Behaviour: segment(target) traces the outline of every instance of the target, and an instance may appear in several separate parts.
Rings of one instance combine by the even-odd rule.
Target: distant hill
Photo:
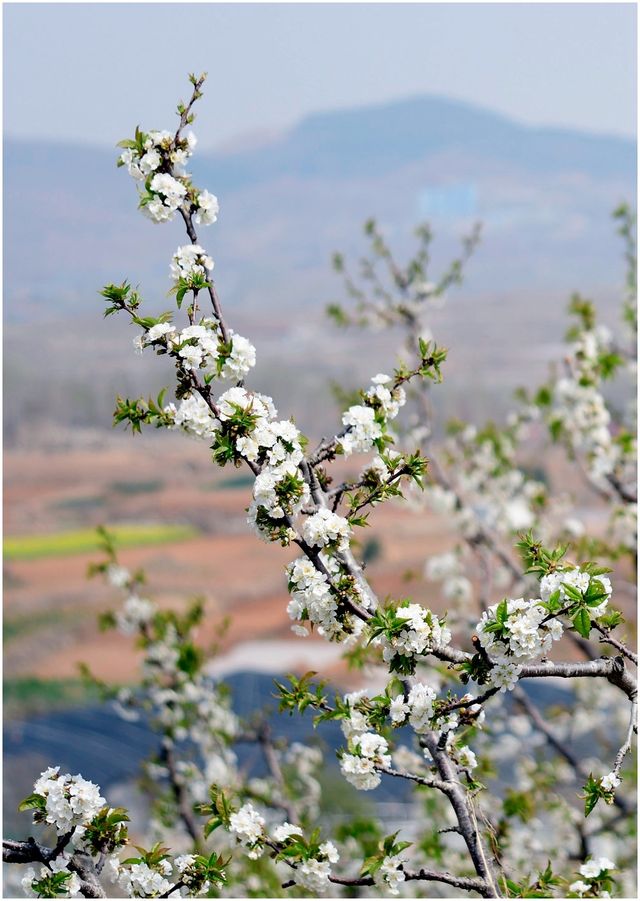
[[[622,138],[549,128],[535,128],[517,123],[503,116],[464,102],[433,96],[419,96],[387,104],[311,115],[278,139],[256,149],[232,154],[217,154],[211,158],[211,168],[224,188],[239,188],[285,176],[304,178],[344,178],[381,177],[432,156],[462,149],[479,163],[490,162],[519,166],[531,172],[552,173],[581,172],[595,178],[607,178],[633,172],[635,164],[634,142]]]
[[[258,342],[285,343],[297,330],[306,329],[305,361],[326,360],[325,349],[333,344],[332,334],[318,325],[326,302],[340,296],[341,288],[329,268],[330,253],[339,249],[357,257],[362,251],[361,223],[372,214],[378,218],[400,256],[409,249],[412,229],[422,220],[430,220],[435,230],[434,267],[452,258],[461,235],[477,219],[484,223],[484,242],[469,267],[468,281],[441,325],[455,340],[461,353],[472,353],[476,366],[493,359],[494,377],[501,377],[495,366],[513,367],[516,349],[523,346],[539,360],[545,356],[544,342],[557,342],[564,328],[564,297],[576,289],[610,303],[622,284],[621,250],[612,225],[610,211],[622,200],[635,197],[635,142],[626,139],[552,128],[533,128],[469,104],[426,95],[372,107],[310,115],[286,133],[237,144],[235,152],[197,152],[192,167],[196,181],[220,196],[220,221],[200,235],[216,261],[215,276],[225,304]],[[16,384],[16,416],[28,395],[38,410],[40,393],[29,382],[31,366],[20,350],[23,334],[36,321],[45,324],[41,337],[53,380],[76,381],[96,340],[106,341],[97,291],[105,282],[132,278],[154,309],[167,308],[169,256],[185,239],[179,222],[155,227],[136,212],[135,185],[115,164],[117,150],[7,139],[4,146],[5,188],[5,319],[11,328],[7,369],[8,387]],[[115,344],[110,334],[94,384],[119,377],[130,349]],[[496,363],[495,346],[504,347],[510,359]],[[477,339],[479,325],[488,331],[480,349]],[[73,337],[75,354],[68,355],[68,339]],[[280,343],[272,359],[282,360]]]
[[[338,246],[355,246],[360,221],[371,214],[379,216],[403,245],[410,229],[420,218],[432,218],[446,240],[475,217],[485,220],[487,237],[473,284],[479,289],[522,286],[561,287],[577,281],[604,284],[610,281],[612,238],[608,213],[618,201],[635,195],[635,143],[627,139],[564,130],[529,127],[463,102],[425,95],[379,106],[310,115],[278,138],[241,152],[197,154],[193,166],[196,176],[222,199],[220,223],[208,233],[236,303],[248,302],[256,288],[303,304],[322,302],[326,277],[319,280],[317,294],[300,272],[325,274],[328,254]],[[7,314],[11,320],[27,315],[23,299],[55,300],[59,310],[71,306],[122,265],[159,289],[167,255],[179,239],[179,226],[153,228],[133,215],[134,187],[114,165],[116,150],[5,140],[5,250]]]

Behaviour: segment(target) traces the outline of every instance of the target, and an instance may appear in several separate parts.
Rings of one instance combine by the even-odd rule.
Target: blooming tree
[[[24,866],[23,889],[41,897],[102,897],[119,892],[128,897],[333,895],[340,894],[512,897],[597,897],[632,894],[633,821],[631,752],[637,719],[636,656],[629,647],[607,562],[621,568],[635,552],[635,446],[632,413],[615,411],[605,391],[613,377],[629,371],[634,351],[597,324],[594,306],[578,297],[571,302],[576,321],[562,365],[535,394],[522,392],[505,426],[452,424],[439,440],[434,401],[447,355],[429,332],[429,310],[458,280],[479,236],[474,232],[464,244],[462,255],[436,283],[427,280],[431,232],[420,228],[418,251],[406,266],[399,266],[374,222],[366,224],[372,250],[355,278],[339,255],[335,258],[353,304],[330,309],[337,322],[402,330],[403,350],[392,374],[375,373],[342,415],[341,428],[313,449],[290,418],[279,418],[272,399],[246,384],[257,360],[254,345],[227,325],[212,275],[214,264],[197,230],[216,221],[219,201],[185,171],[197,141],[189,128],[205,77],[191,76],[192,97],[179,107],[176,131],[141,131],[123,143],[118,163],[137,182],[140,210],[156,224],[181,220],[189,242],[177,248],[169,267],[176,308],[157,316],[143,315],[141,295],[127,282],[105,287],[106,315],[125,314],[137,328],[135,351],[168,356],[175,367],[174,399],[118,399],[115,420],[138,431],[147,426],[181,431],[205,443],[218,466],[246,466],[254,478],[246,519],[261,540],[296,548],[300,555],[285,568],[292,630],[303,639],[312,632],[343,647],[345,656],[379,687],[335,696],[312,672],[277,684],[281,709],[295,715],[311,709],[317,726],[337,720],[345,740],[338,753],[342,777],[359,791],[374,791],[385,777],[411,789],[410,815],[403,830],[386,835],[381,821],[347,822],[329,836],[320,817],[319,751],[275,739],[264,717],[244,723],[236,717],[224,686],[206,677],[206,655],[196,639],[203,608],[196,603],[183,613],[158,608],[146,595],[144,576],[121,567],[110,534],[103,532],[105,558],[92,569],[123,594],[123,605],[102,623],[136,638],[144,653],[141,681],[135,691],[99,686],[125,717],[150,717],[159,738],[159,752],[145,764],[146,784],[153,801],[147,847],[129,845],[127,810],[110,806],[96,785],[53,766],[40,775],[22,806],[53,841],[4,841],[4,860]],[[446,517],[459,538],[449,553],[426,560],[426,579],[441,582],[450,607],[446,617],[410,598],[380,599],[359,555],[357,537],[378,504],[404,497],[410,517],[427,507]],[[519,454],[542,424],[579,469],[610,517],[604,533],[591,537],[566,497],[557,497],[521,466]],[[618,213],[629,265],[624,322],[635,332],[635,261],[632,217],[624,207]],[[245,741],[262,749],[267,777],[249,778],[238,763],[237,746]],[[555,686],[560,701],[541,710],[525,687],[533,679]],[[356,474],[340,482],[331,468],[355,455],[366,455]]]

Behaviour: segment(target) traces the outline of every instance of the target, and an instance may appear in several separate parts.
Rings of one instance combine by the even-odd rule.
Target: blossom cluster
[[[395,418],[406,401],[405,391],[401,386],[394,386],[391,376],[380,373],[373,378],[371,387],[363,395],[364,404],[351,406],[343,415],[342,422],[345,429],[340,438],[340,446],[344,455],[349,456],[354,453],[365,453],[379,443],[383,437],[387,422]]]
[[[572,588],[584,595],[591,589],[596,591],[603,596],[597,604],[590,606],[589,611],[590,616],[597,619],[605,613],[612,593],[612,587],[610,579],[604,574],[593,575],[578,568],[559,570],[543,576],[540,582],[540,591],[542,600],[548,602],[552,596],[557,595],[558,601],[564,604],[569,600],[570,596],[567,590]]]
[[[256,859],[262,855],[264,848],[265,828],[265,821],[252,804],[247,802],[236,812],[230,815],[229,831],[235,835],[237,842],[248,849],[248,856],[252,859]]]
[[[140,206],[144,214],[156,224],[172,220],[180,207],[193,213],[197,224],[207,225],[216,222],[219,209],[218,199],[206,190],[199,191],[191,185],[190,177],[185,173],[185,166],[197,143],[195,135],[190,131],[183,137],[167,131],[151,131],[147,134],[137,131],[135,139],[120,142],[124,148],[117,165],[125,167],[134,180],[143,183],[144,187],[141,191]]]
[[[391,663],[399,657],[411,659],[424,654],[431,650],[444,647],[451,642],[451,633],[447,626],[431,611],[418,604],[406,602],[398,606],[394,610],[396,626],[392,633],[388,631],[383,635],[383,658],[387,663]]]
[[[205,317],[197,324],[192,324],[179,331],[170,322],[162,321],[152,326],[144,333],[133,341],[140,350],[150,345],[165,349],[175,357],[179,365],[185,372],[202,371],[227,379],[242,379],[256,363],[256,348],[244,337],[230,330],[227,341],[223,341],[218,329],[218,325],[215,319]]]
[[[439,712],[436,705],[437,694],[434,688],[424,683],[414,681],[407,696],[398,695],[390,701],[389,717],[394,726],[401,726],[408,721],[416,734],[423,734],[430,730],[436,730],[443,734],[449,733],[456,729],[459,723],[459,715],[454,711],[445,711]]]
[[[562,623],[557,618],[548,618],[548,612],[539,599],[528,601],[521,598],[515,600],[510,599],[490,607],[484,612],[476,629],[481,645],[496,663],[511,663],[515,660],[532,660],[548,652],[551,648],[553,641],[560,639],[563,633]]]
[[[172,889],[172,883],[166,878],[174,872],[171,863],[164,858],[152,866],[145,862],[133,863],[126,867],[120,867],[117,878],[117,883],[124,891],[127,897],[137,897],[146,898],[164,896]]]
[[[137,634],[141,628],[143,628],[152,621],[157,609],[155,603],[148,599],[139,597],[136,593],[128,595],[121,609],[115,613],[116,623],[121,632],[126,635]]]
[[[597,858],[589,858],[579,869],[579,874],[585,878],[569,884],[569,891],[580,897],[595,889],[598,897],[609,897],[608,892],[597,891],[597,880],[608,874],[612,870],[616,868],[615,862],[606,857],[601,857]],[[584,879],[588,880],[586,883]]]
[[[164,414],[168,417],[174,428],[180,429],[195,438],[213,441],[217,428],[217,422],[205,400],[199,394],[189,393],[181,399],[178,405],[170,404],[164,408]]]
[[[300,858],[295,864],[295,882],[312,894],[322,894],[330,888],[331,865],[338,862],[339,858],[338,850],[332,842],[327,841],[315,846],[307,846],[298,840],[303,839],[303,829],[299,826],[285,822],[275,828],[272,832],[273,841],[292,850]],[[291,862],[296,859],[293,854],[286,858]],[[292,847],[291,838],[297,847]]]
[[[322,508],[306,519],[303,528],[303,537],[306,542],[313,547],[343,550],[347,547],[351,533],[351,529],[347,520],[336,513],[326,508]]]
[[[34,794],[44,799],[44,806],[36,809],[36,818],[54,826],[59,835],[63,835],[78,827],[83,828],[95,817],[105,804],[105,799],[101,796],[99,787],[93,783],[84,779],[80,775],[60,774],[60,767],[54,767],[44,771],[34,785]]]
[[[628,441],[621,441],[613,435],[616,430],[602,390],[602,381],[609,377],[621,361],[615,349],[611,332],[605,326],[597,326],[589,321],[594,311],[583,303],[577,303],[571,311],[579,314],[583,321],[570,346],[565,375],[553,384],[552,401],[546,418],[553,435],[562,435],[569,448],[584,458],[588,474],[596,484],[605,487],[608,478],[614,476],[621,481],[634,481],[636,464],[636,443],[630,433]]]
[[[205,276],[215,267],[212,259],[200,245],[196,244],[181,245],[174,254],[170,267],[170,271],[173,281],[178,284],[182,280],[188,283],[192,283],[195,276]]]
[[[556,423],[560,424],[574,450],[585,456],[590,476],[598,482],[614,471],[619,460],[619,450],[613,439],[610,429],[611,417],[603,396],[595,385],[585,384],[578,380],[570,378],[562,378],[555,384],[554,403],[550,417],[552,426]]]
[[[69,859],[65,855],[61,855],[49,863],[49,867],[42,866],[38,875],[31,866],[26,869],[21,880],[22,891],[26,897],[42,897],[38,883],[43,883],[51,877],[52,873],[58,876],[65,876],[64,885],[58,888],[63,889],[58,896],[74,898],[83,897],[81,880],[77,874],[67,869]]]
[[[296,867],[296,881],[301,887],[309,892],[316,894],[321,894],[329,890],[330,886],[331,866],[331,862],[329,859],[321,860],[317,858],[311,857]]]
[[[405,881],[405,874],[402,868],[405,862],[405,858],[399,855],[392,855],[384,858],[380,866],[374,873],[374,882],[377,887],[393,896],[399,895],[400,890],[399,886]]]
[[[367,791],[374,789],[379,785],[381,778],[378,768],[388,768],[391,764],[391,758],[386,740],[380,735],[370,732],[355,734],[349,741],[348,750],[342,754],[340,762],[342,772],[346,779],[359,790]]]
[[[290,618],[298,623],[307,621],[317,627],[318,634],[330,640],[341,640],[355,637],[362,632],[363,622],[339,604],[339,595],[331,583],[332,579],[340,579],[341,567],[335,557],[321,552],[318,559],[326,572],[322,572],[312,561],[305,557],[298,558],[287,566],[288,587],[291,597],[287,609]],[[306,627],[295,624],[294,631],[303,636],[308,634]]]

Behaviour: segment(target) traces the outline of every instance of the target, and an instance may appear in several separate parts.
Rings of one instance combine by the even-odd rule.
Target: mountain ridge
[[[233,278],[234,302],[243,303],[256,290],[271,296],[308,295],[310,283],[322,294],[327,280],[321,274],[332,251],[357,249],[361,221],[372,215],[379,217],[403,254],[411,228],[421,220],[432,220],[448,255],[470,221],[481,217],[501,263],[501,287],[528,285],[535,279],[548,287],[565,287],[568,271],[581,264],[588,282],[600,284],[610,281],[601,263],[611,252],[609,213],[617,204],[635,193],[635,142],[625,138],[523,124],[470,103],[431,95],[417,95],[398,101],[310,114],[272,143],[234,153],[196,152],[191,166],[197,184],[205,185],[220,197],[222,209],[214,234],[215,252]],[[126,173],[116,170],[117,149],[56,142],[36,142],[5,137],[5,284],[10,318],[16,297],[58,298],[60,313],[73,295],[80,296],[113,272],[113,262],[149,282],[154,291],[164,278],[166,255],[175,249],[174,226],[151,226],[132,210],[135,194]],[[480,291],[495,288],[495,261],[487,257],[487,269],[478,273]],[[281,292],[277,273],[285,273]]]

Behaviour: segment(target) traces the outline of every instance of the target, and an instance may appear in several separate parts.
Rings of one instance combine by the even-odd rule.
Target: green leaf
[[[591,620],[586,608],[581,608],[575,615],[572,620],[573,625],[580,635],[585,638],[589,638],[591,626]]]
[[[506,598],[500,602],[496,610],[496,619],[499,624],[503,625],[507,622],[508,616],[508,604]]]
[[[572,585],[563,582],[563,588],[564,592],[571,600],[580,601],[582,600],[582,594],[579,589]]]
[[[46,810],[46,799],[40,794],[33,793],[23,800],[18,806],[18,811],[22,812],[33,809]]]

